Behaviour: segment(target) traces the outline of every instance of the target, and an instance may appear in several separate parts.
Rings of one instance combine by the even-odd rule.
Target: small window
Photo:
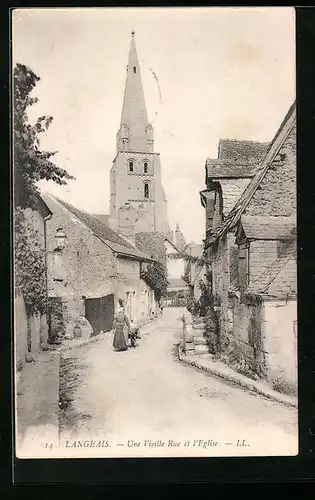
[[[134,164],[133,161],[130,161],[129,164],[129,171],[132,172],[133,172],[134,168]]]
[[[150,184],[146,183],[144,185],[144,196],[146,199],[149,198],[149,185]]]
[[[133,72],[136,73],[136,66],[133,67]]]
[[[146,162],[144,162],[144,173],[147,173],[148,171],[148,163]]]

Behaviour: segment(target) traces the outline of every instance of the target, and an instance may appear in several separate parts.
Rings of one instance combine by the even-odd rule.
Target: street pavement
[[[112,335],[86,346],[78,347],[62,354],[65,367],[69,363],[69,373],[60,384],[67,384],[67,380],[75,380],[71,395],[72,403],[65,409],[61,409],[64,424],[61,433],[59,456],[78,457],[101,456],[106,457],[134,457],[221,456],[249,456],[296,455],[298,451],[298,421],[297,410],[252,393],[180,362],[176,353],[176,344],[180,338],[182,325],[180,319],[182,310],[174,308],[165,308],[162,317],[141,327],[141,337],[135,349],[130,348],[124,352],[115,352],[112,347]]]

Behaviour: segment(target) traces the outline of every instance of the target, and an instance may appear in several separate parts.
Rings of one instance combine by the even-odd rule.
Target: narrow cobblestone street
[[[177,358],[175,346],[181,335],[180,309],[165,308],[162,317],[143,326],[138,347],[124,352],[113,352],[111,334],[103,340],[63,353],[62,365],[70,367],[63,383],[71,378],[75,381],[70,404],[60,410],[62,426],[60,445],[63,456],[224,456],[247,455],[285,455],[297,453],[297,410],[266,399],[183,364]],[[110,447],[101,449],[93,447],[77,449],[76,445],[72,446],[74,440],[109,440]],[[165,440],[165,446],[151,446],[148,441]],[[204,440],[207,444],[199,443],[195,440]],[[147,440],[144,450],[143,442]]]

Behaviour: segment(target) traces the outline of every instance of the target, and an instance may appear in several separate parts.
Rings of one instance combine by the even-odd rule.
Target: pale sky
[[[205,216],[199,200],[199,191],[205,188],[204,166],[207,157],[217,158],[218,138],[231,138],[266,142],[272,139],[295,97],[295,14],[293,8],[120,8],[16,9],[13,13],[13,64],[19,62],[28,66],[41,78],[33,94],[40,99],[29,114],[31,122],[41,115],[51,115],[55,118],[49,129],[42,137],[42,147],[47,150],[59,150],[53,161],[77,178],[63,187],[44,181],[39,184],[41,188],[91,213],[109,213],[109,173],[116,151],[116,133],[119,127],[130,41],[130,32],[134,29],[149,119],[153,125],[155,136],[155,151],[161,154],[162,180],[168,201],[169,222],[174,229],[178,221],[187,241],[193,240],[199,244],[204,234]],[[152,72],[156,74],[161,92],[160,100],[158,85]]]

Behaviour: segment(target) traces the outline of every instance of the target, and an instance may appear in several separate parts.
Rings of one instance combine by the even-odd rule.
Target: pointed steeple
[[[181,251],[184,247],[186,243],[185,240],[184,236],[182,232],[178,223],[176,224],[175,235],[175,246]]]
[[[122,112],[121,114],[120,129],[117,135],[117,151],[153,151],[153,130],[151,125],[149,124],[141,77],[140,67],[136,49],[135,38],[135,31],[131,32],[131,42],[128,61],[127,71]]]

